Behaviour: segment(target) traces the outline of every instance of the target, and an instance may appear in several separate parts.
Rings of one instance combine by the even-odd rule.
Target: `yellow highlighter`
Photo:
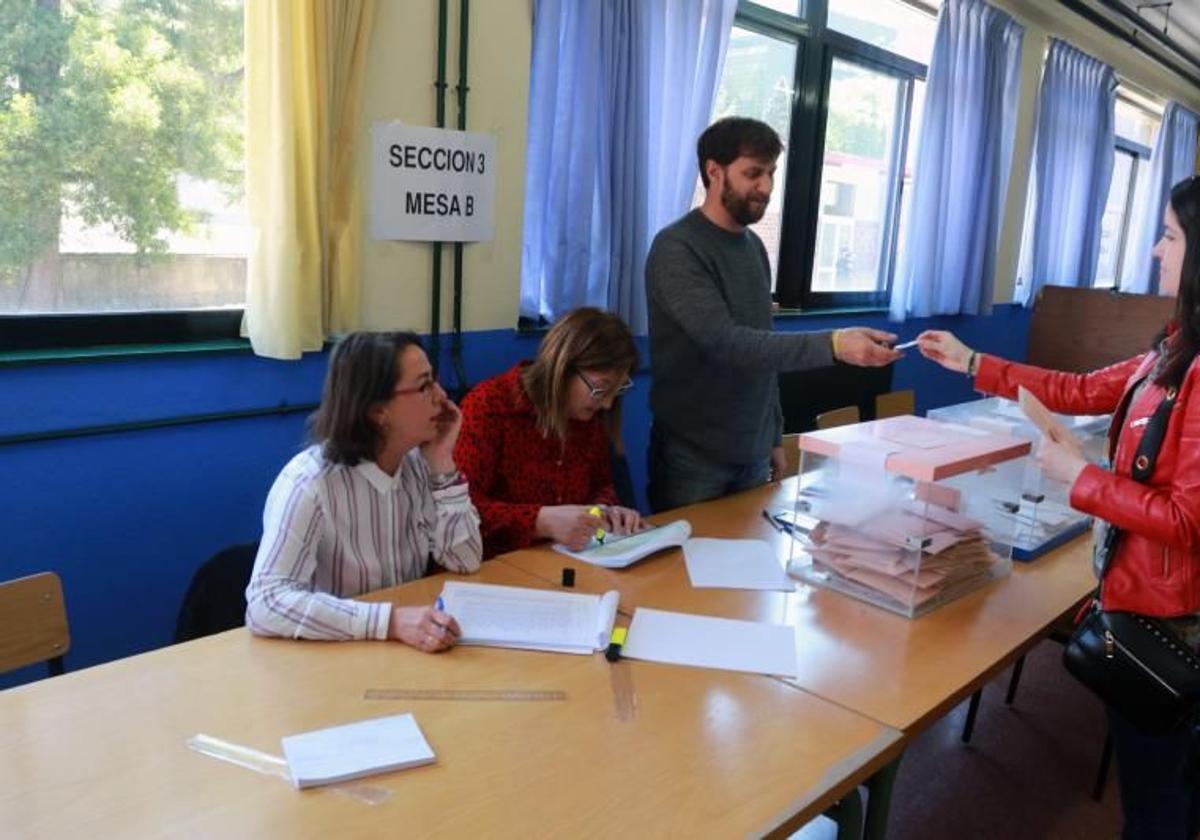
[[[603,544],[607,535],[603,528],[597,528],[594,535],[597,543],[599,544]],[[597,517],[603,517],[603,512],[599,506],[592,506],[589,510],[589,515]]]

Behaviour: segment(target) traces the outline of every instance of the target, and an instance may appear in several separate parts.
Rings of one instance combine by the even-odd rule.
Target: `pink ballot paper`
[[[1036,396],[1022,386],[1018,390],[1018,403],[1023,413],[1039,430],[1046,437],[1055,442],[1070,446],[1077,450],[1081,450],[1081,445],[1074,435],[1063,426]]]

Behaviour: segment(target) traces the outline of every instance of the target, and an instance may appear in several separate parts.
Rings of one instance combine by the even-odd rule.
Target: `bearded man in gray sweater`
[[[649,457],[649,498],[654,511],[668,509],[741,491],[779,477],[785,464],[777,373],[831,366],[835,360],[862,366],[883,366],[902,355],[888,346],[894,334],[862,327],[807,333],[778,333],[773,330],[770,265],[761,239],[747,227],[761,219],[768,205],[782,143],[773,129],[758,120],[730,117],[714,123],[698,138],[698,164],[707,195],[702,205],[658,233],[649,253],[646,269],[652,383],[650,399],[653,419]]]

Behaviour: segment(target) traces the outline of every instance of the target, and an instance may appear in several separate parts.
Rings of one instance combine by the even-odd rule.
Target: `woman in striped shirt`
[[[430,561],[458,574],[479,570],[482,551],[478,516],[452,456],[463,416],[437,382],[417,337],[410,332],[350,334],[337,345],[331,356],[320,407],[311,420],[315,443],[287,463],[269,492],[264,513],[264,532],[247,592],[246,626],[259,635],[328,640],[395,639],[431,653],[453,646],[460,632],[454,618],[432,607],[403,607],[350,600],[355,596],[423,577]]]

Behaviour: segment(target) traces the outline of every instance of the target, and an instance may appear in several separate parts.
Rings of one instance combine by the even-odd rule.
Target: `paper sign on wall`
[[[485,241],[494,237],[495,136],[487,134],[405,125],[398,122],[375,122],[372,135],[371,198],[370,230],[373,239],[427,241]]]

